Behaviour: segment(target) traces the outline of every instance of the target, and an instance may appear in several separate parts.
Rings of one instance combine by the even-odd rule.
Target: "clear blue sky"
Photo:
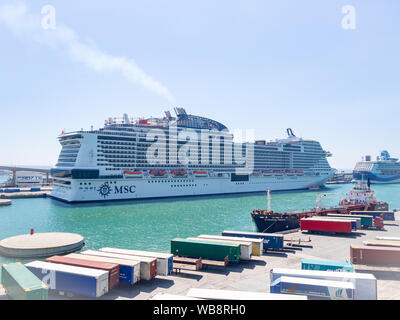
[[[221,121],[231,129],[254,129],[257,138],[271,139],[285,137],[286,128],[291,127],[296,135],[319,140],[324,148],[334,153],[329,164],[338,169],[351,169],[363,154],[371,154],[374,158],[383,148],[400,157],[399,121],[400,93],[400,2],[396,0],[337,0],[223,1],[124,1],[70,1],[20,1],[27,6],[27,14],[40,26],[42,5],[52,4],[56,10],[57,29],[73,31],[73,49],[83,43],[85,50],[72,54],[69,40],[45,41],[39,37],[35,25],[20,30],[18,24],[7,20],[8,11],[0,11],[0,164],[55,165],[60,149],[56,136],[64,129],[70,131],[102,126],[105,119],[127,113],[131,116],[157,116],[174,106],[184,106],[189,113],[201,115]],[[356,30],[346,30],[341,27],[343,5],[353,5],[356,9]],[[91,63],[90,56],[94,52],[109,58],[121,57],[120,64],[101,68]],[[129,79],[124,68],[132,65],[132,60],[146,76],[152,77],[151,83]],[[0,6],[18,2],[0,0]]]

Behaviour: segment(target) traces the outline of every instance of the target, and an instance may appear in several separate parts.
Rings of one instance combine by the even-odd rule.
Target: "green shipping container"
[[[227,255],[229,262],[238,262],[240,259],[240,244],[214,242],[211,240],[191,240],[179,238],[174,238],[176,239],[171,240],[171,253],[178,256],[207,259],[212,260],[218,260],[223,261]]]
[[[28,269],[24,265],[19,262],[16,263],[8,264],[3,264],[1,271],[2,284],[8,295],[14,300],[48,300],[48,287]]]
[[[364,227],[372,227],[373,225],[373,218],[372,216],[362,215],[350,215],[332,214],[328,214],[328,216],[339,217],[346,216],[344,217],[352,218],[350,217],[360,218],[361,220],[361,226]]]

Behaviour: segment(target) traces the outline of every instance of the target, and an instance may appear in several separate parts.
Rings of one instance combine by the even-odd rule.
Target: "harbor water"
[[[267,209],[267,197],[265,192],[252,194],[176,198],[153,200],[141,200],[117,202],[85,204],[67,204],[48,198],[26,199],[15,199],[10,207],[0,207],[0,239],[17,235],[29,233],[32,227],[37,232],[62,232],[77,233],[83,235],[85,239],[84,249],[92,249],[96,250],[102,247],[114,247],[169,252],[170,248],[170,240],[174,238],[196,236],[200,234],[220,234],[222,230],[256,231],[250,215],[251,210],[259,208]],[[351,188],[352,184],[337,184],[318,191],[275,192],[271,194],[271,210],[278,211],[309,209],[316,205],[317,197],[319,193],[336,193],[323,198],[322,207],[337,205],[339,201]],[[389,203],[391,209],[400,208],[400,183],[390,185],[372,185],[378,199]],[[0,264],[17,261],[14,259],[0,256]]]

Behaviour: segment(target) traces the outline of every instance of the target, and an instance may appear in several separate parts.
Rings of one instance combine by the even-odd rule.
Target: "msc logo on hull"
[[[98,191],[100,195],[104,198],[107,198],[113,191],[113,194],[132,194],[136,192],[136,186],[133,185],[129,186],[114,186],[114,188],[111,187],[108,182],[106,182],[99,187]]]

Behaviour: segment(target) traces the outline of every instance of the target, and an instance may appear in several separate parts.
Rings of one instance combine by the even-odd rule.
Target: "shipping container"
[[[270,292],[278,294],[294,294],[305,295],[310,299],[348,300],[354,300],[354,284],[350,282],[326,280],[306,278],[292,277],[282,276],[272,282],[270,286]]]
[[[173,301],[180,300],[204,300],[188,296],[183,296],[171,294],[165,293],[158,293],[151,298],[151,300],[167,300],[165,301],[171,300],[175,300]]]
[[[240,245],[231,243],[223,243],[215,242],[208,240],[189,240],[180,238],[176,238],[171,241],[171,253],[178,256],[196,258],[200,258],[212,260],[217,260],[224,261],[227,256],[230,262],[238,262],[240,259]]]
[[[268,300],[307,300],[307,296],[302,295],[286,294],[280,294],[261,292],[239,291],[226,290],[208,289],[197,288],[193,288],[188,291],[187,296],[193,297],[201,299],[212,300]]]
[[[25,266],[47,285],[49,289],[95,298],[103,295],[108,292],[108,272],[102,270],[59,264],[50,263],[41,261],[35,261],[25,264]]]
[[[377,300],[377,281],[374,275],[365,273],[345,272],[318,271],[310,270],[293,269],[281,268],[274,268],[270,270],[270,281],[272,282],[279,278],[283,276],[294,277],[317,279],[337,281],[345,281],[355,283],[354,300]]]
[[[361,222],[361,219],[362,218],[351,215],[329,214],[326,216],[323,217],[335,219],[336,218],[340,219],[344,219],[354,221],[356,222],[356,229],[354,230],[360,230],[363,226]]]
[[[46,285],[27,268],[21,263],[17,262],[18,263],[3,264],[2,266],[1,273],[2,285],[7,294],[11,299],[16,300],[48,300],[48,289]]]
[[[115,258],[95,256],[72,253],[65,256],[69,257],[76,258],[94,261],[100,261],[112,263],[115,263],[119,265],[120,269],[119,279],[120,283],[124,283],[133,284],[137,283],[140,279],[140,262],[138,261],[121,259]]]
[[[350,245],[350,259],[353,264],[373,265],[380,266],[400,266],[400,248],[393,247],[371,246],[362,246]]]
[[[395,216],[394,211],[351,211],[350,214],[353,215],[353,214],[358,215],[369,215],[374,217],[378,217],[376,216],[383,218],[383,220],[393,221],[395,220]]]
[[[354,267],[351,263],[347,262],[330,261],[322,260],[306,259],[302,259],[301,264],[303,270],[316,270],[325,271],[354,272]]]
[[[202,235],[204,234],[197,236],[201,238],[204,237],[208,237],[211,239],[216,239],[234,241],[242,242],[243,241],[247,243],[251,243],[252,245],[252,255],[255,256],[262,256],[263,252],[263,239],[252,238],[238,237],[223,236],[215,235]]]
[[[227,243],[231,243],[240,245],[240,259],[243,260],[250,260],[251,258],[251,251],[252,253],[251,245],[252,247],[251,243],[249,243],[241,242],[241,243],[233,241],[216,239],[212,238],[202,237],[189,237],[188,240],[210,240],[214,242]]]
[[[400,237],[388,237],[376,236],[376,239],[379,240],[383,240],[396,241],[400,241]]]
[[[241,237],[252,238],[263,239],[263,246],[264,250],[271,249],[283,249],[284,243],[284,237],[283,235],[268,233],[248,232],[236,231],[232,231],[228,230],[230,231],[223,231],[221,235],[226,236]]]
[[[115,248],[111,248],[107,247],[105,248],[101,248],[99,251],[123,254],[133,255],[153,258],[157,258],[157,274],[159,275],[166,276],[171,274],[173,270],[173,255],[169,253],[154,252],[138,250],[125,249]]]
[[[303,231],[315,231],[324,232],[347,233],[351,233],[352,229],[351,221],[342,220],[340,221],[336,221],[324,219],[317,220],[317,219],[302,218],[300,221],[300,229]]]
[[[138,261],[140,262],[140,276],[141,280],[150,280],[156,276],[157,272],[157,260],[154,258],[145,257],[129,255],[120,254],[105,252],[90,250],[87,250],[80,252],[81,254],[98,256],[107,257],[117,258],[122,259]]]
[[[348,218],[331,217],[327,216],[315,216],[313,217],[305,218],[305,219],[321,221],[327,220],[328,221],[338,221],[336,222],[346,221],[344,222],[350,221],[351,223],[351,230],[357,231],[356,230],[361,228],[360,220]]]
[[[400,247],[400,243],[399,241],[387,240],[365,240],[367,241],[363,241],[363,244],[367,246],[375,246],[392,247]]]
[[[114,263],[85,260],[80,258],[76,258],[61,256],[53,256],[45,259],[46,262],[53,263],[57,263],[67,265],[97,269],[107,271],[109,276],[108,281],[109,287],[109,291],[115,287],[119,284],[119,265]]]
[[[360,218],[361,227],[372,227],[374,226],[373,222],[373,218],[372,216],[364,215],[352,215],[349,217],[352,217]],[[329,214],[326,216],[331,217],[329,216],[336,217],[348,217],[350,216],[349,215],[339,214]]]

